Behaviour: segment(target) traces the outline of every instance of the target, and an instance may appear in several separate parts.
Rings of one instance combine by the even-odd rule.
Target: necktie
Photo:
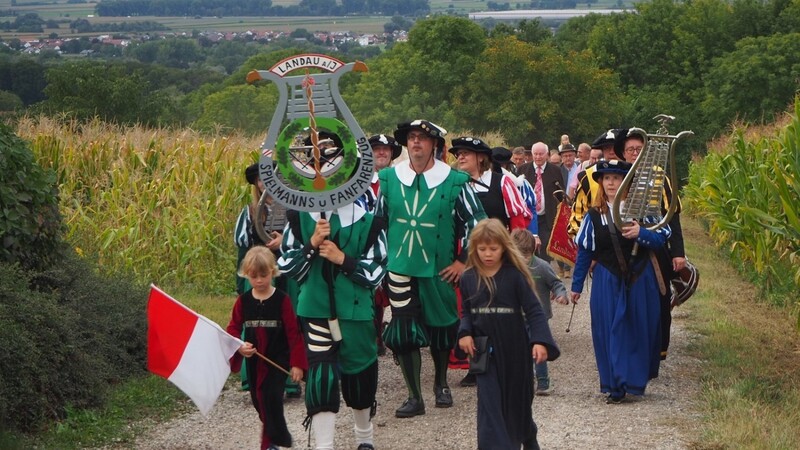
[[[543,193],[542,174],[542,170],[541,166],[537,166],[536,170],[537,176],[534,189],[534,193],[536,198],[536,212],[538,216],[544,213],[544,202]]]

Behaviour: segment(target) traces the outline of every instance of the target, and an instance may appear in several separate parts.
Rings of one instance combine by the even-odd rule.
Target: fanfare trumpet
[[[675,117],[661,114],[653,118],[661,124],[656,134],[649,134],[641,128],[631,128],[623,139],[637,134],[643,141],[643,149],[632,165],[630,170],[623,180],[618,192],[622,193],[627,192],[627,197],[623,199],[624,195],[617,195],[612,203],[611,214],[615,225],[618,229],[636,219],[641,226],[651,230],[656,230],[665,226],[670,221],[678,206],[677,181],[675,158],[675,146],[680,139],[694,135],[693,131],[683,131],[675,135],[670,135],[666,127]],[[666,210],[662,206],[662,199],[668,172],[671,185],[671,193]]]

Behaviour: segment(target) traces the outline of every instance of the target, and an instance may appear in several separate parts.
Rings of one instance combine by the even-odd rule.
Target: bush
[[[4,124],[0,124],[0,233],[2,240],[0,247],[0,261],[17,262],[26,268],[40,269],[49,265],[53,260],[58,258],[62,228],[60,219],[54,172],[42,168],[35,163],[33,155],[27,143],[15,135],[11,129]]]
[[[34,431],[47,425],[50,420],[65,419],[68,409],[101,406],[109,386],[130,376],[144,374],[146,353],[146,289],[124,281],[121,277],[104,278],[96,274],[87,262],[73,255],[65,258],[51,269],[35,273],[26,272],[17,265],[0,263],[0,348],[5,349],[0,354],[0,429],[26,431]]]

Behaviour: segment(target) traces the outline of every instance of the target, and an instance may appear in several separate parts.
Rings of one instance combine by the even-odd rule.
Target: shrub
[[[2,240],[0,247],[0,261],[17,262],[26,268],[44,268],[59,256],[59,241],[62,229],[60,219],[54,172],[43,169],[35,163],[33,155],[27,143],[15,135],[11,129],[4,124],[0,124],[0,233]]]
[[[64,418],[69,408],[83,408],[100,406],[109,386],[132,375],[144,373],[146,349],[145,301],[146,289],[126,282],[120,277],[104,278],[96,274],[87,262],[73,255],[65,258],[51,269],[34,273],[25,271],[15,264],[0,263],[0,348],[5,349],[0,354],[0,429],[33,431],[44,426],[51,420]]]

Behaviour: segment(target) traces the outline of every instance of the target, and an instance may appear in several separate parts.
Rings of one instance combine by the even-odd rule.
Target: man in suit
[[[546,253],[552,229],[552,225],[557,213],[558,199],[554,198],[554,192],[560,190],[564,191],[562,172],[559,166],[548,163],[549,155],[548,146],[542,142],[537,142],[531,147],[532,162],[526,163],[519,167],[518,173],[526,178],[533,187],[536,198],[537,210],[535,214],[538,225],[540,239],[542,244],[539,250],[539,256],[549,262],[553,259]]]

